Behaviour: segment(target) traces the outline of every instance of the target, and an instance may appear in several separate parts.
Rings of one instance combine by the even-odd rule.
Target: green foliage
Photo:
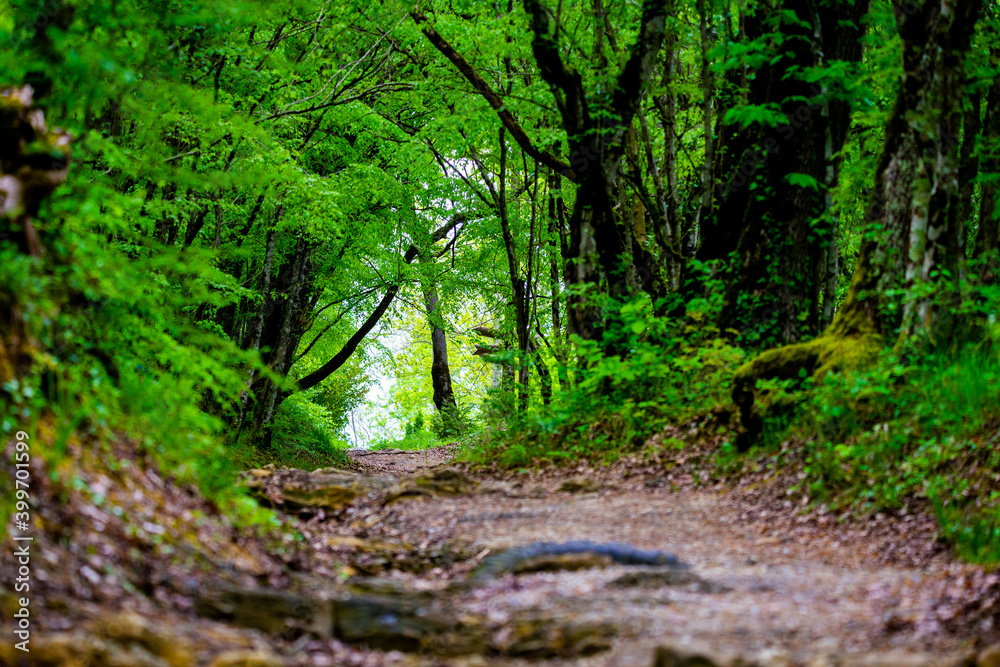
[[[51,93],[41,99],[50,126],[60,125],[73,135],[69,177],[44,204],[35,221],[44,252],[37,258],[22,253],[11,239],[0,240],[0,299],[5,313],[16,314],[15,336],[33,360],[26,374],[7,382],[0,397],[0,427],[5,435],[45,421],[54,424],[54,443],[39,443],[35,451],[56,470],[66,454],[66,444],[75,433],[89,442],[109,440],[119,431],[137,437],[163,471],[180,484],[196,484],[205,496],[247,520],[255,520],[234,488],[235,472],[221,445],[224,421],[244,383],[237,368],[257,362],[194,316],[199,308],[221,308],[231,302],[239,287],[199,249],[164,246],[149,234],[153,220],[136,190],[122,184],[124,171],[150,174],[145,167],[159,163],[154,178],[177,185],[196,178],[190,170],[165,168],[152,148],[143,157],[112,144],[100,129],[100,115],[144,86],[149,95],[134,106],[136,127],[150,124],[166,134],[166,127],[181,120],[177,102],[195,101],[186,85],[161,80],[151,65],[176,62],[170,54],[174,40],[202,20],[202,37],[209,42],[223,37],[236,23],[238,4],[206,5],[157,17],[135,5],[98,2],[73,6],[69,24],[39,16],[31,7],[18,5],[0,23],[0,65],[11,82],[45,79],[36,95],[50,84]],[[217,120],[201,100],[188,111],[187,119]],[[171,95],[175,115],[168,119],[156,102]]]
[[[86,260],[65,264],[61,271],[53,274],[42,263],[26,259],[6,245],[0,252],[0,285],[24,287],[14,292],[15,308],[21,312],[26,337],[37,342],[40,350],[29,375],[5,384],[0,426],[5,436],[22,429],[35,436],[34,424],[44,417],[55,425],[55,442],[41,443],[35,450],[54,469],[64,460],[68,438],[75,433],[89,439],[111,439],[117,431],[140,437],[140,444],[176,483],[197,485],[206,496],[223,506],[239,509],[232,482],[236,473],[221,446],[222,420],[202,410],[202,405],[230,403],[242,386],[238,375],[220,359],[253,362],[224,340],[175,315],[189,303],[186,293],[200,291],[183,265],[161,273],[162,282],[148,282],[145,263],[123,264],[116,256],[116,248],[109,249],[84,228],[75,227],[80,218],[66,213],[63,235],[49,247],[58,249],[61,243],[75,243],[74,256]],[[72,301],[79,298],[78,285],[98,299],[78,309]],[[100,269],[108,264],[120,267],[112,276]]]
[[[959,557],[968,562],[995,566],[1000,564],[1000,510],[995,505],[991,508],[983,509],[972,507],[948,507],[936,499],[932,498],[934,509],[940,526],[941,538],[953,545]]]
[[[813,388],[796,392],[796,411],[766,417],[762,452],[782,451],[778,458],[791,452],[802,462],[804,475],[796,490],[812,499],[836,509],[866,512],[921,507],[933,508],[941,524],[941,537],[953,543],[961,556],[977,562],[1000,562],[1000,492],[996,492],[1000,464],[1000,359],[994,347],[988,351],[969,347],[955,354],[938,354],[907,363],[888,351],[873,368],[829,376]],[[720,473],[730,474],[739,468],[730,450],[716,455]]]
[[[786,176],[786,180],[793,185],[808,189],[819,190],[819,182],[814,178],[805,174],[792,173]]]
[[[297,428],[311,428],[326,434],[325,438],[334,442],[348,441],[351,414],[362,406],[372,383],[370,368],[372,364],[367,353],[362,352],[353,357],[333,375],[312,389],[291,395],[286,401],[292,400],[298,404],[301,418],[316,422],[310,426],[301,426]],[[343,337],[351,333],[347,332],[339,336],[330,334],[320,338],[316,345],[293,366],[291,372],[293,378],[315,369],[335,353]],[[279,421],[282,417],[280,410],[275,419]]]
[[[385,437],[377,439],[369,447],[374,450],[381,450],[396,449],[410,451],[417,451],[437,447],[443,444],[440,434],[427,424],[423,412],[418,412],[416,416],[404,425],[404,436],[398,439],[386,438]],[[435,415],[430,425],[436,425],[435,420],[439,421],[440,417]]]
[[[789,123],[788,119],[774,102],[761,105],[748,105],[731,109],[726,112],[723,122],[745,126],[756,124],[768,127],[775,127]]]
[[[744,353],[721,339],[698,302],[693,303],[683,319],[656,316],[647,298],[621,302],[609,299],[604,307],[614,326],[605,332],[605,342],[577,341],[578,364],[575,384],[559,393],[552,403],[511,417],[502,425],[495,422],[469,456],[476,461],[497,460],[503,465],[517,467],[542,459],[557,460],[595,457],[609,459],[641,446],[647,438],[669,423],[676,423],[728,400],[729,380]],[[606,355],[601,350],[610,340],[623,355]],[[496,414],[510,414],[506,408],[496,410]]]
[[[431,431],[422,429],[420,430],[408,430],[406,434],[403,438],[397,439],[385,438],[377,439],[371,443],[370,449],[377,450],[383,450],[396,449],[408,451],[419,451],[440,446],[445,443],[440,440],[436,434]]]
[[[117,247],[107,245],[96,230],[109,216],[100,214],[98,202],[107,193],[79,180],[71,180],[49,206],[49,215],[60,227],[48,240],[58,270],[20,254],[9,244],[0,249],[0,280],[22,317],[26,336],[36,341],[40,352],[29,376],[8,382],[4,406],[8,411],[0,421],[7,434],[49,412],[65,432],[77,429],[102,438],[118,428],[142,435],[162,467],[183,482],[196,482],[211,499],[232,492],[232,472],[215,439],[222,429],[222,421],[199,408],[204,404],[220,405],[232,400],[243,385],[230,362],[253,362],[227,341],[203,330],[183,314],[185,309],[201,302],[218,300],[201,279],[207,276],[223,281],[195,257],[181,258],[172,253],[124,262]],[[55,465],[63,450],[58,447],[45,451]]]
[[[606,458],[640,447],[660,428],[730,401],[731,379],[745,352],[782,340],[781,313],[761,307],[773,296],[757,286],[726,295],[725,266],[702,264],[681,237],[713,213],[700,211],[705,126],[718,128],[715,178],[756,147],[741,140],[797,123],[788,110],[848,101],[853,124],[835,162],[838,185],[804,241],[755,218],[769,239],[765,262],[837,238],[837,304],[846,293],[862,236],[892,231],[872,229],[873,184],[902,72],[893,3],[873,1],[861,64],[823,59],[820,66],[787,69],[807,86],[786,100],[749,99],[747,84],[792,57],[791,40],[811,39],[813,17],[778,8],[709,4],[704,45],[696,3],[679,1],[668,20],[672,57],[659,57],[634,125],[633,159],[623,159],[614,202],[635,269],[660,271],[673,301],[653,304],[648,296],[602,297],[623,286],[569,284],[579,229],[568,229],[576,193],[499,132],[499,120],[460,72],[429,44],[404,3],[263,3],[250,0],[159,2],[93,0],[86,3],[0,3],[0,84],[34,81],[49,123],[72,133],[70,175],[35,217],[44,254],[32,258],[0,238],[0,327],[30,343],[31,370],[2,386],[0,427],[6,435],[49,418],[56,424],[54,442],[42,454],[58,464],[74,431],[99,438],[123,430],[137,435],[166,471],[244,517],[253,515],[233,489],[234,469],[274,463],[308,469],[347,464],[345,432],[371,387],[392,376],[375,448],[420,449],[475,436],[470,457],[511,466],[583,457]],[[995,559],[997,499],[982,491],[995,481],[999,325],[994,256],[962,267],[973,279],[937,273],[908,291],[880,286],[895,308],[923,304],[957,322],[949,341],[917,336],[872,369],[828,376],[816,387],[805,378],[761,383],[759,398],[768,411],[760,446],[773,454],[791,437],[804,443],[805,491],[825,502],[864,509],[897,508],[916,497],[935,504],[944,534],[972,560]],[[494,85],[534,146],[575,164],[588,156],[573,155],[549,86],[534,68],[532,36],[523,6],[508,11],[470,0],[429,13],[438,31]],[[638,23],[639,3],[610,3],[599,26],[587,4],[560,5],[555,47],[584,91],[590,116],[606,120]],[[264,386],[272,382],[284,389],[334,358],[389,291],[397,296],[385,319],[330,378],[256,416]],[[443,419],[433,410],[431,325],[445,331],[460,419]],[[994,31],[977,30],[967,91],[983,99],[995,74]],[[569,302],[578,296],[601,304],[602,341],[566,337]],[[752,202],[775,195],[760,163],[745,174]],[[724,294],[746,318],[738,332],[715,329]],[[819,171],[783,175],[792,186],[825,194]],[[704,52],[714,73],[714,98],[706,105],[700,75]],[[260,426],[273,415],[269,451],[246,440]],[[431,231],[459,213],[464,221],[444,239],[432,240]],[[727,445],[717,458],[721,470],[735,471],[742,459]],[[974,148],[985,172],[998,147],[983,139]],[[975,179],[971,202],[997,181],[992,171]],[[805,144],[796,136],[773,147],[785,155]],[[669,225],[657,218],[668,199],[677,209]],[[759,11],[755,37],[747,37],[747,11]],[[512,377],[523,369],[531,380],[523,396]],[[470,351],[483,342],[501,351],[483,358]],[[968,219],[968,248],[983,221]],[[430,293],[441,297],[432,316],[425,311]],[[813,317],[808,303],[797,303],[799,319]],[[963,298],[949,302],[955,278]],[[788,286],[804,277],[780,276]]]
[[[277,465],[310,470],[321,467],[348,467],[350,462],[346,452],[348,446],[339,429],[341,418],[331,410],[312,401],[306,392],[293,394],[281,404],[274,419],[272,442],[273,453],[268,453],[269,461]]]

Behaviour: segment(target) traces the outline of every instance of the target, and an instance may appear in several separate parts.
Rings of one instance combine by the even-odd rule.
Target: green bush
[[[232,458],[241,467],[259,467],[268,463],[273,463],[278,466],[310,470],[323,467],[350,467],[350,460],[347,454],[348,445],[336,427],[339,417],[328,408],[314,403],[309,397],[313,392],[293,393],[281,403],[275,415],[270,449],[261,451],[248,443],[238,443],[233,449]]]
[[[799,445],[804,476],[797,489],[813,499],[839,509],[868,512],[923,505],[933,507],[941,525],[941,534],[963,557],[980,562],[1000,562],[1000,493],[996,490],[1000,460],[1000,359],[996,352],[970,346],[957,353],[930,355],[908,363],[889,352],[871,369],[827,376],[824,381],[803,394],[797,411],[789,421],[771,421],[772,441],[791,440]],[[720,453],[716,461],[731,468],[730,457]]]
[[[501,392],[492,400],[504,403],[484,410],[484,415],[514,415],[488,424],[484,437],[466,454],[474,461],[496,461],[505,466],[524,466],[535,460],[586,458],[615,459],[621,452],[636,449],[666,424],[681,421],[728,400],[732,370],[743,360],[743,352],[721,338],[717,329],[710,325],[709,305],[701,301],[691,302],[684,317],[675,318],[656,315],[648,299],[641,298],[623,302],[608,300],[604,309],[611,323],[602,342],[577,340],[578,365],[558,370],[560,376],[575,375],[575,383],[556,394],[549,406],[539,406],[521,414],[513,411],[508,394]],[[621,350],[621,354],[608,354],[607,349]]]
[[[383,438],[375,440],[371,445],[371,449],[380,450],[397,449],[411,451],[423,450],[441,445],[440,436],[432,429],[428,429],[423,412],[417,412],[416,416],[404,425],[404,437],[400,439]],[[435,423],[432,417],[432,425]]]

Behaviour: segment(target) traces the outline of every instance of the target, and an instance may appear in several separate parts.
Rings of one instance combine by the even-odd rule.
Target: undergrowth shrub
[[[433,431],[423,429],[421,430],[407,432],[403,438],[396,439],[388,438],[377,439],[371,444],[370,448],[374,450],[385,450],[396,449],[410,451],[417,451],[432,448],[444,444]]]
[[[221,303],[225,299],[196,279],[207,274],[217,276],[219,286],[226,280],[195,256],[171,264],[162,258],[136,258],[124,263],[118,247],[108,245],[93,219],[100,210],[80,207],[73,189],[91,186],[71,181],[64,196],[53,202],[48,214],[61,223],[49,239],[51,264],[22,255],[11,243],[0,245],[0,298],[19,318],[33,361],[26,374],[6,382],[0,392],[0,430],[6,438],[20,429],[30,433],[34,454],[43,458],[54,476],[68,464],[68,443],[74,436],[89,443],[108,443],[122,433],[130,435],[177,484],[192,484],[219,507],[230,509],[237,520],[258,520],[235,487],[235,471],[222,444],[223,420],[199,407],[206,401],[222,407],[231,405],[243,385],[237,366],[256,362],[225,339],[203,329],[184,312],[193,303]],[[51,438],[37,438],[39,422],[51,424]],[[113,273],[100,268],[106,266],[119,267]],[[113,466],[109,447],[104,455]],[[11,509],[2,505],[0,515]]]
[[[181,221],[181,208],[160,209],[147,185],[182,191],[218,182],[213,168],[163,160],[157,149],[131,151],[106,120],[110,111],[138,136],[174,141],[189,130],[219,120],[218,112],[208,99],[182,83],[183,59],[168,58],[175,44],[191,31],[191,14],[155,17],[98,2],[70,7],[73,20],[41,30],[31,18],[38,8],[7,4],[0,12],[0,68],[6,85],[35,81],[32,114],[43,113],[49,127],[61,127],[70,143],[58,147],[27,133],[4,147],[18,151],[20,142],[33,162],[44,159],[68,165],[68,176],[30,215],[37,248],[21,247],[18,237],[28,238],[28,226],[10,206],[0,216],[0,373],[0,430],[5,439],[22,430],[29,434],[33,455],[45,461],[48,474],[72,483],[77,466],[68,443],[77,440],[95,465],[118,466],[109,443],[123,437],[143,450],[172,482],[197,487],[203,496],[242,522],[265,517],[236,486],[236,474],[222,444],[224,422],[244,386],[244,369],[261,364],[206,323],[204,313],[237,304],[249,292],[218,266],[216,252],[195,244],[183,248],[162,226]],[[219,43],[244,22],[238,14],[204,5],[196,10],[206,44]],[[0,536],[8,527],[9,495],[0,498]],[[9,100],[5,100],[5,130],[9,128]]]
[[[410,451],[418,451],[440,446],[448,442],[453,436],[453,432],[444,427],[440,415],[436,413],[428,420],[421,410],[416,416],[404,425],[404,434],[402,438],[383,437],[375,439],[370,445],[370,449],[377,450],[385,450],[396,449]]]
[[[310,395],[316,392],[301,392],[292,394],[281,403],[276,412],[272,429],[271,448],[262,451],[251,443],[242,441],[232,446],[230,455],[236,465],[241,468],[258,467],[271,463],[279,467],[288,467],[309,470],[325,467],[347,467],[351,464],[347,453],[348,445],[338,427],[338,416],[329,408],[310,401]]]
[[[784,439],[799,443],[804,476],[797,490],[835,509],[868,512],[899,509],[925,503],[938,515],[942,537],[953,544],[960,556],[975,562],[1000,562],[1000,358],[995,349],[969,346],[956,353],[928,355],[906,362],[888,351],[870,370],[830,375],[805,394],[791,422],[772,424],[772,442],[762,445],[765,453]],[[731,467],[731,457],[719,454],[718,463]]]
[[[691,301],[682,317],[657,316],[648,298],[620,302],[609,299],[604,306],[609,325],[602,341],[576,340],[577,363],[557,370],[558,377],[573,377],[575,381],[555,394],[550,404],[519,413],[512,410],[510,396],[499,392],[500,407],[484,410],[485,415],[505,415],[504,419],[488,425],[481,440],[465,454],[474,461],[495,461],[505,466],[524,466],[534,461],[586,458],[613,459],[623,452],[638,448],[664,425],[682,420],[728,400],[731,373],[743,358],[743,352],[719,336],[720,332],[710,324],[712,303]],[[620,354],[607,354],[608,349],[620,350]]]

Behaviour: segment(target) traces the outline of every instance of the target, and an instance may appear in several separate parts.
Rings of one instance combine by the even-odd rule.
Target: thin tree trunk
[[[560,280],[559,259],[564,257],[564,229],[563,203],[561,199],[561,177],[557,174],[549,174],[548,209],[550,247],[549,251],[552,335],[553,339],[552,351],[557,363],[557,372],[561,388],[566,388],[568,384],[568,358],[563,340],[563,330],[560,314]]]
[[[823,308],[822,323],[825,328],[832,323],[835,311],[837,288],[839,281],[839,246],[836,220],[831,230],[830,238],[827,244],[825,262],[825,281],[823,295]]]
[[[709,56],[713,38],[712,17],[711,11],[706,8],[706,0],[697,0],[697,11],[699,15],[699,27],[701,58],[701,84],[703,96],[702,108],[703,122],[704,161],[702,166],[701,183],[702,192],[700,209],[695,223],[691,228],[684,244],[686,256],[694,256],[698,246],[698,232],[700,228],[699,220],[708,219],[712,215],[714,187],[713,173],[715,146],[712,129],[713,103],[715,92],[714,76],[711,67]]]
[[[677,291],[680,286],[680,278],[683,267],[683,250],[681,222],[679,212],[677,169],[677,95],[674,88],[678,74],[679,57],[676,30],[670,29],[665,36],[664,46],[665,58],[661,83],[663,92],[652,99],[658,113],[663,133],[664,148],[661,166],[657,166],[653,153],[652,142],[645,115],[640,113],[640,119],[646,152],[647,168],[652,175],[663,222],[654,229],[667,274],[667,279],[670,291]],[[673,14],[675,3],[671,0],[666,11]]]
[[[263,350],[262,361],[276,377],[283,378],[290,372],[295,352],[310,319],[311,307],[310,293],[313,289],[311,270],[312,243],[302,235],[297,240],[293,250],[272,279],[271,289],[265,293],[260,309],[264,314],[262,333],[259,340],[259,348]],[[277,408],[288,392],[268,376],[257,379],[253,392],[256,400],[251,434],[258,447],[265,449],[270,448],[272,432],[270,428]]]
[[[276,233],[274,226],[267,232],[265,257],[263,271],[263,284],[262,293],[267,294],[270,290],[271,274],[275,249]],[[237,433],[241,430],[246,419],[250,390],[257,376],[257,370],[255,366],[247,370],[246,389],[240,393],[239,402],[239,418],[237,428]],[[260,345],[266,313],[264,309],[260,309],[257,316],[249,337],[242,349],[256,351],[260,349]],[[275,214],[276,219],[281,216],[280,207]]]
[[[550,404],[552,396],[552,380],[550,371],[542,356],[542,349],[533,342],[531,344],[531,352],[535,363],[538,369],[540,390],[540,394],[544,407]]]
[[[978,227],[975,252],[977,257],[983,257],[990,253],[1000,251],[1000,209],[997,205],[998,201],[998,187],[1000,176],[1000,151],[996,148],[1000,143],[1000,73],[996,73],[987,95],[982,145],[991,147],[984,152],[981,162],[981,172],[989,178],[982,183]],[[990,49],[993,62],[1000,60],[1000,49]],[[994,264],[986,273],[994,274],[998,267]]]
[[[507,149],[505,137],[505,128],[500,128],[499,133],[499,151],[498,197],[497,204],[503,241],[508,263],[508,273],[511,284],[516,333],[518,345],[518,389],[519,395],[517,404],[522,411],[527,407],[529,380],[529,365],[528,356],[529,334],[527,317],[528,313],[526,298],[526,281],[521,277],[516,244],[510,225],[507,201]]]
[[[448,356],[447,337],[441,325],[442,318],[438,310],[439,298],[432,284],[424,292],[424,296],[428,321],[431,331],[431,341],[432,357],[431,376],[433,392],[433,402],[441,418],[447,433],[458,433],[463,430],[453,389]]]
[[[223,214],[221,206],[217,201],[214,206],[215,226],[215,235],[213,245],[213,249],[217,251],[220,249],[222,241],[222,226]]]

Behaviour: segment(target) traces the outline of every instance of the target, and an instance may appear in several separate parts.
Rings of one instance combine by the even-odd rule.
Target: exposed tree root
[[[737,441],[737,449],[745,452],[757,439],[762,432],[763,420],[755,400],[756,382],[762,379],[793,379],[801,377],[803,371],[815,380],[819,380],[828,373],[859,369],[872,364],[883,347],[883,336],[871,332],[854,335],[841,335],[833,325],[824,335],[811,341],[767,350],[742,366],[735,373],[732,397],[739,409],[745,432]]]

